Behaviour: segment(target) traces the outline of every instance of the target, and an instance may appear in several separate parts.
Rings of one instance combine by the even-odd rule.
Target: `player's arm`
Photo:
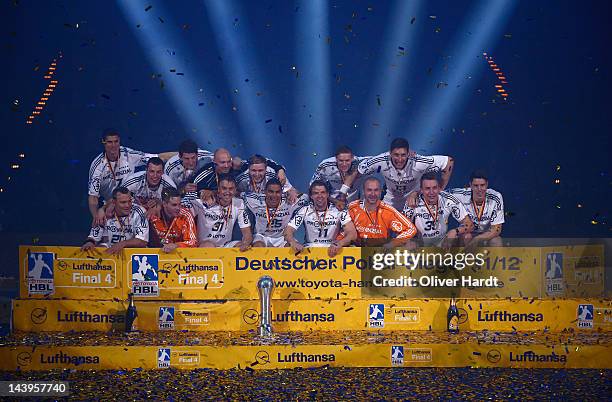
[[[343,237],[332,242],[328,250],[328,255],[333,258],[334,257],[341,252],[342,248],[351,244],[355,240],[357,239],[357,232],[355,227],[352,221],[348,221],[348,222],[342,226],[343,232]]]
[[[242,235],[242,238],[238,245],[241,252],[242,251],[243,252],[247,250],[251,247],[253,239],[253,236],[250,227],[251,226],[243,228],[241,226],[240,230]]]
[[[237,214],[238,220],[238,225],[240,229],[242,237],[241,241],[238,244],[239,250],[243,252],[247,250],[251,247],[253,239],[250,220],[246,202],[244,198],[239,205]]]
[[[441,171],[441,189],[444,190],[449,182],[451,177],[454,165],[454,160],[451,156],[446,157],[448,158],[446,165]]]
[[[482,233],[474,237],[472,241],[486,241],[494,238],[501,235],[502,229],[502,224],[497,224],[495,225],[491,225],[488,231]]]
[[[121,241],[113,245],[106,250],[106,253],[113,255],[120,254],[124,248],[143,248],[147,247],[147,241],[142,240],[138,238],[133,238],[133,239]]]
[[[104,226],[96,226],[91,228],[90,232],[87,238],[81,247],[81,251],[87,251],[95,248],[97,244],[101,241],[105,232]]]
[[[285,240],[296,254],[302,251],[304,247],[294,236],[296,231],[302,224],[305,218],[305,213],[303,213],[308,207],[304,206],[295,210],[286,227],[283,233]]]
[[[198,243],[195,221],[191,213],[186,213],[181,215],[185,217],[185,224],[181,227],[183,241],[176,243],[179,248],[197,247]]]
[[[92,216],[92,222],[91,226],[94,227],[101,225],[104,225],[105,221],[105,217],[104,208],[98,208],[99,201],[99,197],[94,195],[88,195],[88,205],[90,212]]]
[[[460,236],[464,236],[472,232],[474,227],[473,223],[469,216],[465,216],[458,227],[449,231],[446,237],[450,239],[456,238]]]
[[[417,234],[417,230],[414,224],[403,215],[396,210],[393,217],[401,227],[399,231],[391,225],[390,230],[396,233],[396,237],[392,239],[382,247],[389,248],[398,247],[404,245],[408,240],[412,238]]]

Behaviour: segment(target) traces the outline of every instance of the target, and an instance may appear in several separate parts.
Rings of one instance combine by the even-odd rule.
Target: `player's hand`
[[[291,244],[291,248],[296,255],[300,253],[304,248],[304,246],[300,243],[296,241],[293,241]]]
[[[405,248],[409,251],[414,251],[417,247],[417,246],[416,242],[412,240],[408,240],[404,245]]]
[[[114,200],[112,200],[106,204],[104,208],[105,210],[105,215],[106,219],[109,219],[113,217],[115,213],[115,204]]]
[[[286,174],[284,170],[285,169],[281,169],[277,172],[277,176],[283,187],[285,184],[287,179]]]
[[[118,242],[108,248],[107,247],[106,253],[113,255],[117,255],[121,253],[121,252],[125,247],[124,243],[122,242]]]
[[[106,218],[104,210],[101,208],[93,218],[92,221],[92,228],[97,226],[104,227],[104,226],[106,222]]]
[[[88,241],[81,246],[81,251],[88,251],[94,249],[95,249],[96,246],[94,242],[92,241]]]
[[[157,206],[150,207],[150,208],[146,210],[146,218],[149,219],[150,219],[154,216],[160,217],[161,206],[155,205]]]
[[[201,201],[210,207],[216,204],[216,199],[215,199],[213,191],[205,189],[200,191],[200,197]]]
[[[412,158],[412,157],[416,156],[416,152],[413,150],[409,150],[408,154],[408,158]]]
[[[184,192],[186,193],[193,192],[197,192],[197,185],[194,183],[186,183],[184,187]]]
[[[153,208],[161,204],[159,200],[155,199],[149,199],[146,203],[146,209]]]
[[[336,243],[332,243],[328,249],[328,253],[329,257],[334,257],[341,252],[342,248],[343,247]]]
[[[176,243],[171,243],[163,245],[162,250],[166,253],[170,253],[174,251],[178,246]]]
[[[358,171],[357,169],[353,169],[349,171],[349,172],[344,178],[343,184],[349,186],[351,188],[354,182],[354,181],[358,175]]]
[[[418,192],[416,191],[412,191],[414,192],[409,193],[407,198],[406,203],[410,208],[416,208],[417,204]]]
[[[298,197],[298,193],[296,189],[292,187],[292,188],[287,191],[287,200],[288,204],[292,205],[296,202]]]
[[[344,194],[340,194],[336,197],[330,197],[330,199],[335,206],[340,211],[344,210],[346,206],[346,195]]]
[[[238,247],[241,252],[244,252],[251,248],[251,246],[250,242],[247,242],[243,240],[244,241],[240,241],[237,245]]]

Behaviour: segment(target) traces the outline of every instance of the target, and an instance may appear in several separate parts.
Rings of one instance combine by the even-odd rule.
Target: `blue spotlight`
[[[250,152],[269,155],[273,141],[265,122],[275,116],[273,108],[269,107],[264,98],[257,97],[257,92],[267,93],[263,75],[259,67],[255,56],[251,50],[255,48],[247,39],[251,36],[247,25],[247,18],[243,18],[240,7],[236,3],[223,0],[214,0],[212,1],[204,1],[213,30],[218,49],[224,61],[226,75],[232,91],[235,102],[242,133],[242,139],[247,145]]]
[[[387,135],[390,131],[393,137],[397,137],[393,131],[396,121],[397,111],[401,103],[400,97],[402,88],[406,85],[405,78],[409,70],[410,63],[414,64],[413,45],[417,36],[417,27],[424,24],[414,25],[410,23],[411,19],[417,15],[421,6],[420,0],[412,1],[398,0],[392,11],[393,18],[384,35],[383,48],[377,69],[376,79],[368,97],[369,108],[365,119],[362,123],[363,131],[361,138],[365,139],[365,149],[370,153],[376,154],[386,149],[388,145]]]
[[[136,24],[142,21],[143,11],[149,3],[138,0],[122,1],[118,0],[117,2],[129,24],[133,28],[134,32],[149,60],[157,71],[164,72],[164,79],[167,89],[176,108],[183,117],[183,125],[190,134],[194,128],[200,133],[199,138],[203,140],[203,132],[211,138],[218,138],[219,128],[223,126],[218,112],[212,113],[204,107],[197,106],[202,102],[202,94],[209,95],[214,93],[209,85],[185,63],[185,50],[180,41],[174,34],[168,31],[172,25],[170,20],[163,29],[150,24],[145,24],[140,28],[136,28]],[[171,68],[184,75],[167,75]],[[162,15],[166,15],[161,4],[155,7],[161,10]],[[197,77],[197,83],[193,77]]]
[[[478,11],[466,23],[459,32],[463,33],[472,32],[469,37],[462,36],[457,38],[448,54],[456,55],[457,64],[449,66],[450,77],[439,75],[435,82],[445,82],[449,84],[442,89],[436,88],[432,90],[419,114],[408,133],[413,133],[416,139],[411,141],[414,145],[414,149],[421,150],[428,142],[435,147],[441,128],[447,125],[455,112],[460,109],[461,102],[457,99],[469,89],[469,85],[465,79],[477,69],[487,68],[482,59],[482,52],[490,50],[502,31],[517,2],[510,0],[484,0],[480,5]]]
[[[327,157],[332,151],[331,100],[330,85],[329,46],[327,42],[329,31],[327,2],[323,0],[309,0],[300,3],[300,9],[298,16],[296,38],[296,60],[295,73],[297,73],[295,103],[296,120],[294,132],[301,151],[296,156],[302,158],[298,164],[308,169],[314,168],[322,156]]]

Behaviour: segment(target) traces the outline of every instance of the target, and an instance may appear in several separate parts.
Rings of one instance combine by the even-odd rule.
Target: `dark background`
[[[175,150],[181,140],[190,136],[208,151],[223,145],[244,158],[259,151],[286,165],[291,182],[304,191],[317,163],[344,142],[362,156],[384,152],[392,137],[405,136],[419,153],[454,155],[456,166],[450,186],[463,186],[473,168],[484,168],[490,173],[490,186],[503,193],[506,211],[505,237],[608,237],[610,232],[610,48],[610,2],[509,2],[492,29],[482,31],[489,17],[477,17],[484,6],[500,2],[421,2],[418,10],[397,16],[397,2],[335,1],[326,4],[328,29],[304,38],[299,30],[314,25],[305,2],[225,2],[226,14],[212,14],[212,3],[204,1],[131,1],[132,14],[124,2],[94,1],[3,1],[0,6],[2,71],[0,173],[0,236],[3,259],[16,257],[18,243],[58,244],[79,241],[86,235],[91,220],[87,207],[87,176],[90,162],[101,150],[101,131],[109,126],[121,130],[123,145],[151,152]],[[56,76],[60,84],[31,126],[24,123],[49,82],[43,78],[51,61],[61,52]],[[508,102],[495,92],[496,78],[481,54],[488,51],[507,76]],[[327,53],[328,66],[318,76],[309,70],[318,57],[312,46]],[[382,79],[396,77],[401,69],[405,78],[394,81],[395,99],[376,84]],[[402,23],[412,42],[388,36],[397,21]],[[328,87],[329,103],[307,92]],[[328,111],[329,130],[318,130],[322,110]],[[376,116],[393,106],[395,114],[378,122]],[[2,272],[17,271],[6,265]]]

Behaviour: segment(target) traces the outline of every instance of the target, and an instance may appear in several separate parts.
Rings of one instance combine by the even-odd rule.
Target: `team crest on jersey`
[[[400,232],[403,230],[403,226],[401,222],[397,221],[392,221],[391,224],[392,229],[396,232]]]
[[[173,306],[159,306],[158,322],[158,326],[160,330],[171,330],[175,328],[175,310]]]
[[[376,328],[383,328],[384,326],[385,307],[384,304],[369,304],[368,317],[369,327]]]
[[[561,296],[565,294],[565,286],[563,277],[563,253],[548,253],[546,256],[546,268],[545,272],[546,288],[546,292],[548,296]]]
[[[159,348],[157,354],[157,358],[158,368],[169,368],[170,366],[170,361],[171,349],[169,348]]]
[[[578,328],[585,329],[593,329],[594,310],[594,306],[591,304],[579,304],[577,312]]]
[[[54,253],[48,252],[32,252],[27,254],[27,284],[29,294],[52,294],[54,290]]]
[[[400,345],[395,345],[391,346],[391,362],[393,366],[403,366],[404,364],[404,347]]]
[[[132,269],[132,290],[135,296],[159,297],[159,289],[158,272],[159,256],[156,254],[142,254],[140,255],[133,255],[131,263]]]

